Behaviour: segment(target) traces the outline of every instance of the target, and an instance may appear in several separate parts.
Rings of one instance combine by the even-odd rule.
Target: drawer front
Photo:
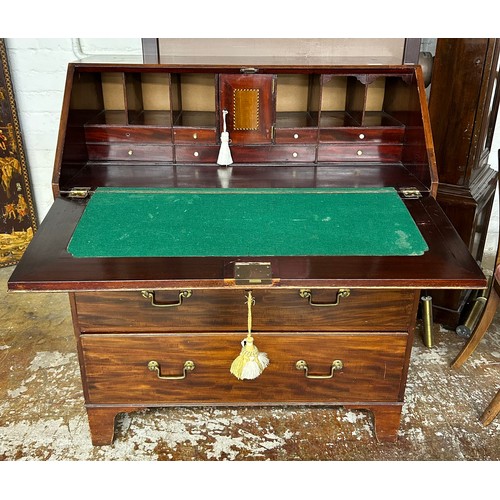
[[[296,144],[307,143],[311,143],[315,144],[317,140],[318,134],[318,130],[316,129],[286,128],[275,128],[275,139],[276,143],[291,143]]]
[[[231,151],[234,162],[244,162],[248,163],[255,162],[314,162],[316,155],[316,146],[303,146],[299,145],[279,146],[237,146],[231,147]]]
[[[186,128],[174,128],[173,131],[174,142],[180,144],[212,143],[216,143],[216,133],[215,129]]]
[[[238,355],[244,334],[217,334],[205,336],[196,334],[173,335],[83,335],[81,339],[89,399],[88,403],[139,403],[143,404],[202,403],[256,403],[398,401],[403,373],[408,336],[404,334],[279,334],[262,333],[254,335],[256,347],[267,354],[271,364],[255,380],[238,380],[230,372],[231,363]],[[306,379],[306,372],[295,367],[300,359],[306,362],[309,376],[330,376],[333,362],[340,359],[342,368],[333,372],[333,378]],[[158,373],[147,368],[150,361],[158,362],[160,375],[178,377],[186,375],[184,379],[166,380],[158,378]],[[183,368],[186,361],[194,363],[194,370],[185,372]]]
[[[365,128],[344,128],[320,129],[320,142],[353,142],[361,145],[364,143],[390,143],[401,144],[403,141],[404,128],[379,128],[375,129]]]
[[[414,315],[415,292],[411,290],[371,290],[351,289],[349,297],[338,297],[338,290],[311,290],[311,297],[301,296],[298,289],[272,290],[253,290],[255,302],[252,312],[255,331],[338,331],[346,330],[357,331],[406,331]],[[177,332],[246,331],[247,319],[246,292],[242,290],[192,290],[191,297],[183,298],[181,306],[163,307],[152,306],[151,298],[146,298],[139,292],[84,292],[75,294],[75,299],[78,323],[82,332]],[[179,291],[154,291],[154,302],[160,305],[179,303]],[[308,301],[321,304],[340,302],[335,306],[311,306]]]
[[[117,142],[115,143],[87,143],[88,160],[98,160],[141,161],[160,161],[171,162],[173,159],[173,146],[168,146],[153,144],[130,144]]]
[[[355,146],[345,145],[333,145],[320,144],[318,148],[318,161],[328,161],[332,162],[349,161],[356,161],[363,162],[367,161],[388,162],[397,162],[401,161],[402,145],[370,145],[360,144]]]
[[[97,126],[85,126],[85,135],[87,142],[118,142],[141,143],[154,143],[167,144],[172,142],[171,128],[153,127],[135,127],[131,126],[123,127]]]
[[[193,144],[195,145],[176,146],[175,148],[176,162],[201,163],[215,163],[217,160],[219,152],[219,146],[210,146],[199,144],[200,145]]]

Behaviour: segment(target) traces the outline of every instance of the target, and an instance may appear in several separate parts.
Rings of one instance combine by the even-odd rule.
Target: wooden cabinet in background
[[[499,39],[449,39],[439,38],[432,73],[429,107],[439,181],[437,200],[476,260],[482,261],[486,238],[496,186],[496,171],[488,164],[488,160],[497,116],[500,94],[498,90],[498,70],[500,43]],[[460,324],[466,311],[469,294],[466,290],[432,291],[434,310],[434,320],[454,329]]]

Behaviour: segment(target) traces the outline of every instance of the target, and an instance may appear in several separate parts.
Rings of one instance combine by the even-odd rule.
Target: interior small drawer
[[[116,335],[82,336],[81,341],[89,403],[193,404],[200,403],[216,404],[251,403],[288,403],[371,402],[398,401],[403,376],[408,335],[403,333],[387,334],[286,334],[260,333],[254,335],[256,347],[268,356],[270,363],[258,378],[251,380],[240,380],[230,373],[231,364],[240,353],[243,334],[216,334],[205,336],[195,334],[171,335]],[[151,361],[156,362],[156,368],[149,369]]]
[[[378,128],[348,127],[338,127],[340,128],[320,129],[319,134],[319,138],[320,142],[353,142],[361,144],[366,143],[403,143],[404,129],[401,127],[388,128],[390,127]]]
[[[174,126],[173,133],[174,142],[178,144],[206,143],[216,143],[216,133],[215,129],[193,128],[175,128]]]
[[[231,147],[232,158],[236,162],[314,162],[316,155],[316,146],[306,146],[299,144],[295,145],[258,146],[235,146]]]
[[[315,144],[317,142],[318,132],[316,128],[312,129],[304,128],[275,128],[275,139],[276,143],[285,143],[298,144],[311,143]]]
[[[384,162],[388,163],[401,161],[402,145],[371,145],[367,144],[347,145],[344,144],[340,145],[320,144],[318,148],[318,161],[339,162],[349,161],[350,162],[356,161],[363,162]]]
[[[146,126],[143,127],[131,126],[118,127],[114,126],[91,126],[87,125],[85,128],[85,137],[87,142],[118,142],[141,143],[153,143],[168,144],[172,142],[171,128]]]
[[[201,145],[186,145],[181,146],[177,145],[175,149],[176,162],[203,163],[215,163],[217,160],[219,152],[219,146],[210,146],[199,144]]]
[[[173,159],[173,146],[166,146],[153,143],[149,144],[139,144],[114,142],[116,143],[87,143],[87,147],[88,159],[97,161],[106,160],[133,161],[160,161],[171,162]]]
[[[246,290],[226,290],[195,289],[191,290],[106,292],[82,292],[74,294],[75,308],[79,328],[84,332],[178,332],[247,331]],[[406,331],[414,315],[415,291],[409,290],[389,289],[385,290],[367,289],[302,289],[264,290],[254,289],[255,304],[252,310],[253,328],[257,331],[374,331]]]

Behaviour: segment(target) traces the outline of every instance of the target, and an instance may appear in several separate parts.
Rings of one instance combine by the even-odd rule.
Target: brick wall
[[[31,177],[32,190],[39,222],[44,218],[52,203],[51,181],[67,67],[68,62],[77,60],[83,55],[112,54],[141,54],[141,39],[74,39],[68,38],[48,39],[9,38],[5,40],[24,145]]]

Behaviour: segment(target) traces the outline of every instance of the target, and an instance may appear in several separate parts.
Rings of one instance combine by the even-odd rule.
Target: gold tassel
[[[240,380],[247,379],[254,379],[258,377],[269,364],[269,360],[266,353],[260,352],[254,344],[254,340],[251,334],[252,326],[252,316],[251,307],[255,304],[255,300],[252,295],[252,291],[249,291],[247,296],[248,314],[248,333],[246,338],[241,342],[242,346],[242,349],[239,355],[233,362],[229,371]]]

